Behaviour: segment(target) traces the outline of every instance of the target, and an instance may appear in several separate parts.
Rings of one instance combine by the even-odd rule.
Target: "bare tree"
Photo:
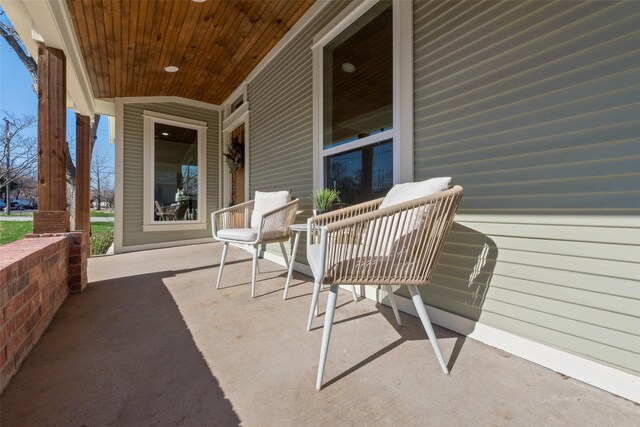
[[[98,152],[93,157],[91,164],[91,179],[92,199],[97,200],[97,210],[101,210],[102,203],[107,197],[108,190],[112,190],[112,183],[111,179],[112,175],[112,168],[107,158]]]
[[[32,80],[32,90],[38,95],[38,64],[30,54],[14,28],[0,21],[0,34],[5,40],[17,55],[31,76]],[[66,174],[67,182],[73,186],[75,186],[76,169],[69,148],[69,141],[67,141],[67,151]],[[91,151],[93,151],[97,137],[97,131],[100,119],[100,115],[96,114],[91,127]],[[3,10],[0,15],[5,15]]]
[[[7,208],[7,213],[10,213],[10,194],[12,189],[17,191],[20,196],[22,186],[29,185],[33,183],[37,170],[37,145],[34,137],[26,134],[27,130],[34,125],[37,119],[33,116],[16,117],[7,113],[3,119],[4,123],[4,133],[2,151],[0,154],[0,185],[3,189],[5,195]]]

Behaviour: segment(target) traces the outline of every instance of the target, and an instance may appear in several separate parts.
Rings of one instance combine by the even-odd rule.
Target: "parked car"
[[[11,205],[12,209],[17,209],[21,210],[26,209],[32,209],[32,205],[30,201],[26,199],[20,198],[15,198],[11,200]]]
[[[0,200],[0,209],[4,209],[6,206],[6,204],[4,200]]]

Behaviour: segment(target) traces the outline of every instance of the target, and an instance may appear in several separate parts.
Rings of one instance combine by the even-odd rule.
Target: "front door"
[[[232,204],[235,205],[239,204],[245,201],[245,172],[244,161],[241,167],[232,174]],[[232,131],[231,136],[231,141],[233,146],[239,145],[244,146],[245,142],[245,125],[243,123]]]

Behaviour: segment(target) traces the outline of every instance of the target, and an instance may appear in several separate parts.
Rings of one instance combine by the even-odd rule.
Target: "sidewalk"
[[[5,215],[0,215],[0,221],[9,221],[26,222],[34,220],[31,215],[27,215],[16,213],[17,214]],[[92,223],[99,223],[114,222],[114,217],[92,217],[91,220]]]

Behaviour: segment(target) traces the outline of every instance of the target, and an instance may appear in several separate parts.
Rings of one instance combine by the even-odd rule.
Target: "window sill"
[[[207,228],[207,223],[179,223],[175,224],[167,223],[159,223],[155,224],[143,224],[143,232],[169,231],[197,230],[203,230]]]

